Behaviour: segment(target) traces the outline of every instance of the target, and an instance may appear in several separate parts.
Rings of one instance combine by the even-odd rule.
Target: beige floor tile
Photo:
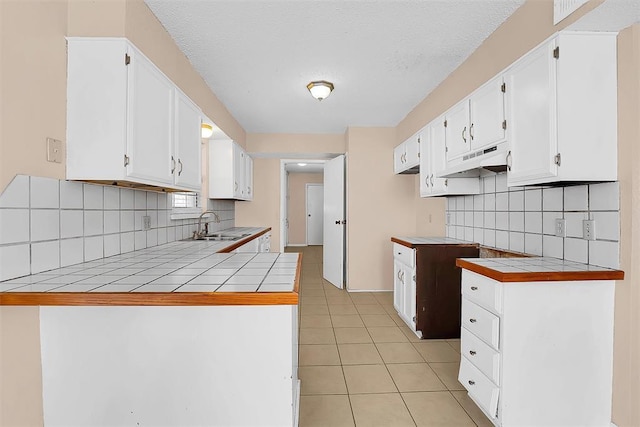
[[[407,338],[398,327],[394,326],[392,327],[371,327],[367,328],[374,342],[378,343],[391,342],[408,342]]]
[[[365,305],[378,304],[378,303],[374,296],[369,294],[357,293],[350,293],[350,296],[354,303],[354,304],[359,305]]]
[[[351,299],[348,295],[333,295],[329,294],[326,296],[327,302],[330,305],[335,305],[346,304],[353,305],[353,303]]]
[[[356,306],[359,314],[364,315],[385,315],[387,314],[383,307],[381,305],[377,304],[368,304],[364,305],[360,305]]]
[[[303,306],[312,305],[327,305],[327,301],[326,297],[322,296],[301,296],[300,298],[300,302]]]
[[[356,310],[356,306],[352,304],[340,304],[336,305],[330,305],[329,308],[329,312],[333,315],[357,315],[358,311]]]
[[[448,392],[428,392],[402,393],[402,396],[411,414],[418,427],[424,426],[461,427],[469,426],[474,427],[474,423],[454,397]]]
[[[305,286],[301,288],[300,292],[300,296],[303,298],[311,296],[314,296],[325,297],[325,293],[323,289],[309,289]]]
[[[352,409],[355,420],[358,427],[415,427],[413,420],[399,393],[390,393],[388,394],[363,394],[350,396]]]
[[[313,275],[315,276],[306,275],[302,274],[300,278],[301,282],[309,284],[313,283],[322,284],[322,278],[318,276]]]
[[[461,351],[460,343],[460,339],[449,339],[451,340],[446,340],[449,345],[458,353],[462,352]]]
[[[335,344],[336,342],[335,336],[332,328],[304,328],[300,330],[299,341],[300,344]]]
[[[299,365],[304,366],[321,365],[325,366],[330,365],[340,365],[340,359],[336,345],[321,344],[315,345],[307,345],[301,344],[299,347]]]
[[[465,390],[463,386],[458,382],[459,362],[454,362],[452,363],[430,363],[429,365],[440,379],[447,387],[450,390]]]
[[[366,327],[394,327],[398,325],[394,322],[388,314],[361,314],[361,317]]]
[[[341,362],[343,366],[348,365],[381,364],[384,363],[374,344],[339,344],[338,347]]]
[[[397,314],[397,312],[396,308],[392,305],[382,305],[383,309],[388,313],[386,314]]]
[[[301,381],[301,395],[328,394],[347,394],[346,384],[341,366],[301,366],[298,370],[298,375]]]
[[[333,329],[336,339],[337,344],[353,343],[371,343],[373,342],[369,334],[367,329],[363,327],[356,328],[337,328]]]
[[[347,327],[363,327],[364,325],[359,315],[332,315],[331,320],[334,328]]]
[[[299,308],[300,314],[305,316],[308,315],[329,315],[329,310],[328,306],[324,305],[307,305],[303,306],[299,306]]]
[[[387,393],[398,392],[385,366],[386,365],[353,365],[351,366],[343,366],[343,369],[349,394],[378,393]]]
[[[414,346],[427,362],[459,362],[460,358],[460,354],[453,349],[446,341],[439,341],[423,340],[423,342],[417,343],[413,343]]]
[[[466,391],[452,391],[451,393],[458,402],[472,419],[478,427],[493,427],[494,425],[473,401],[469,397]]]
[[[403,322],[401,326],[399,326],[402,332],[408,340],[408,341],[413,342],[423,342],[423,340],[418,337],[415,332],[414,332]]]
[[[413,363],[424,362],[423,358],[419,354],[410,343],[376,343],[376,346],[385,364],[402,363]]]
[[[447,390],[446,386],[443,384],[433,370],[425,363],[413,363],[409,364],[394,364],[386,365],[396,385],[400,392],[435,391],[443,391]]]
[[[308,315],[304,314],[305,308],[302,308],[303,313],[300,318],[300,328],[308,328],[331,327],[332,325],[331,321],[331,317],[327,315]]]
[[[374,299],[375,297],[379,304],[384,305],[393,305],[393,292],[375,292],[377,293],[373,293]]]
[[[353,419],[349,397],[345,395],[322,395],[320,396],[301,396],[300,401],[300,412],[299,427],[350,427],[355,425]]]
[[[388,314],[397,326],[402,327],[406,326],[406,324],[404,321],[398,314],[394,313],[392,314]]]
[[[316,283],[305,283],[301,281],[300,288],[306,290],[319,290],[324,292],[324,288],[322,284]]]

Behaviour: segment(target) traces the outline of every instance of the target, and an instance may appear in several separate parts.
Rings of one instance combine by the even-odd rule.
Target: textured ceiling
[[[525,0],[411,0],[361,1],[311,0],[284,1],[153,0],[145,1],[213,91],[248,133],[343,133],[348,126],[395,126],[451,72],[467,58]],[[335,89],[331,96],[320,102],[312,98],[306,88],[308,82],[322,79],[334,82]]]

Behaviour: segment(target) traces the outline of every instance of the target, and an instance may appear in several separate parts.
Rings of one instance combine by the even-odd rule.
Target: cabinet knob
[[[473,291],[477,290],[479,288],[476,286],[471,286],[470,290],[471,289]]]
[[[471,356],[472,356],[476,355],[476,351],[470,350],[469,352]]]
[[[469,385],[475,385],[475,381],[471,380],[468,381]]]
[[[471,318],[469,319],[470,323],[476,323],[477,320],[473,318]]]

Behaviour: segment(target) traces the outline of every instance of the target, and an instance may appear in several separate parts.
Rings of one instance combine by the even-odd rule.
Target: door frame
[[[324,188],[324,184],[318,183],[305,183],[305,214],[306,216],[305,221],[305,225],[306,243],[309,247],[309,218],[308,214],[309,192],[309,187],[320,187]],[[322,226],[324,224],[321,222]]]

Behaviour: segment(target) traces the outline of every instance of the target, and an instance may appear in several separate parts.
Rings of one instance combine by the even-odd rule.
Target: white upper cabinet
[[[480,182],[478,177],[463,177],[439,178],[438,174],[445,169],[446,165],[445,146],[445,136],[444,117],[440,117],[427,125],[422,131],[423,138],[422,147],[422,153],[420,159],[420,197],[426,197],[459,194],[479,194],[480,188],[479,186]]]
[[[469,101],[466,99],[447,111],[445,125],[447,159],[453,159],[458,158],[467,153],[470,149],[469,120]]]
[[[209,142],[209,198],[218,199],[253,200],[253,162],[249,155],[237,144],[231,140],[214,140]]]
[[[399,145],[394,150],[394,172],[397,174],[414,174],[419,172],[419,167],[422,135],[421,133],[417,133]]]
[[[616,35],[611,33],[563,32],[542,44],[515,63],[506,73],[509,102],[509,129],[510,153],[508,165],[508,185],[521,185],[571,181],[612,181],[617,179],[617,88]]]
[[[68,38],[67,121],[67,156],[66,179],[114,182],[179,190],[200,190],[200,110],[147,58],[124,38]]]

